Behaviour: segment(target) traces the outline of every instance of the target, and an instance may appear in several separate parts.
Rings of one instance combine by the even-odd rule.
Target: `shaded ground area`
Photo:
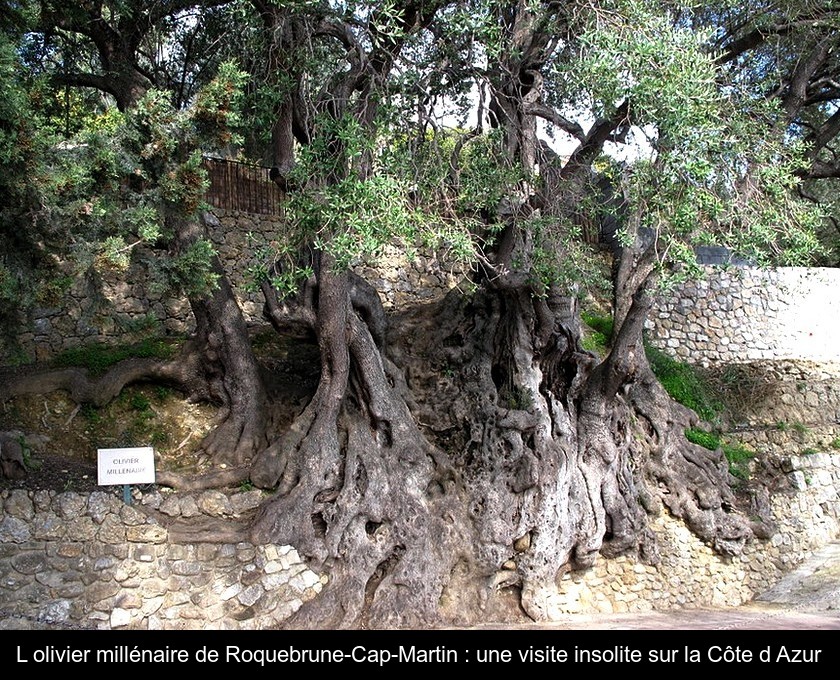
[[[24,452],[27,475],[21,479],[7,479],[0,477],[0,488],[86,492],[103,489],[97,486],[96,457],[98,448],[151,446],[155,449],[157,470],[200,470],[203,462],[195,456],[195,449],[211,426],[215,412],[211,406],[185,403],[180,394],[171,390],[139,385],[127,387],[114,402],[100,408],[74,404],[65,393],[60,391],[43,396],[21,396],[0,405],[0,431],[16,433],[25,439]]]
[[[157,470],[184,473],[201,473],[210,469],[211,461],[198,450],[202,440],[213,428],[218,411],[212,404],[189,403],[180,392],[164,385],[135,384],[125,387],[116,399],[102,407],[74,403],[64,391],[58,391],[47,394],[18,396],[0,403],[0,432],[12,433],[16,439],[25,440],[24,452],[27,474],[23,479],[6,479],[0,473],[0,488],[87,492],[101,489],[96,482],[96,452],[98,448],[152,446],[155,451]],[[281,427],[303,409],[317,386],[319,368],[317,347],[302,339],[280,336],[272,331],[255,334],[254,342]]]

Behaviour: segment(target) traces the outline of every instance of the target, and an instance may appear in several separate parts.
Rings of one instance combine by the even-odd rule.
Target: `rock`
[[[521,553],[525,552],[530,548],[531,542],[531,537],[530,533],[527,533],[514,541],[514,548],[517,552]]]
[[[3,431],[0,435],[0,477],[16,480],[23,479],[27,473],[24,460],[23,448],[19,440],[7,433]]]

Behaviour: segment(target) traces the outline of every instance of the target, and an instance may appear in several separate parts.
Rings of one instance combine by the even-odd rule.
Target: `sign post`
[[[126,504],[131,503],[130,484],[153,484],[155,480],[154,451],[152,447],[136,447],[130,448],[98,449],[97,454],[97,460],[98,484],[102,486],[107,485],[123,485],[123,497]]]

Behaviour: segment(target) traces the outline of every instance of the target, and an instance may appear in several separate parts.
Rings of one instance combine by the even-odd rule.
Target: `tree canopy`
[[[159,380],[220,407],[219,425],[199,446],[218,466],[200,479],[164,475],[175,487],[250,482],[274,492],[250,525],[251,540],[294,543],[311,562],[330,571],[330,586],[292,624],[309,626],[406,625],[480,615],[490,588],[515,587],[524,611],[537,620],[558,614],[552,590],[557,573],[626,552],[653,563],[659,553],[647,519],[666,508],[718,551],[736,555],[751,538],[772,531],[769,519],[738,505],[721,451],[709,452],[684,437],[699,417],[671,401],[653,375],[643,349],[643,324],[657,288],[698,274],[695,247],[721,244],[759,264],[835,262],[840,79],[836,37],[840,6],[830,1],[683,2],[510,0],[92,0],[79,3],[8,1],[0,26],[0,153],[5,201],[0,207],[0,316],[8,343],[30,307],[97,267],[124,267],[139,251],[152,252],[159,281],[188,300],[196,325],[175,360],[124,362],[102,379],[81,372],[3,385],[0,397],[61,384],[79,399],[102,403],[134,379]],[[284,224],[253,277],[265,300],[265,320],[281,333],[300,325],[318,342],[321,374],[317,391],[289,427],[279,428],[273,397],[224,269],[206,234],[204,152],[266,163],[283,192]],[[377,292],[354,268],[394,243],[445,250],[469,268],[468,284],[433,306],[386,314]],[[581,347],[580,300],[598,284],[612,293],[613,332],[607,353],[597,356]]]
[[[831,39],[838,15],[830,2],[653,4],[625,1],[559,6],[554,3],[448,2],[402,7],[367,3],[177,1],[150,3],[136,0],[111,3],[12,2],[5,30],[23,70],[18,78],[41,122],[38,130],[64,137],[94,126],[111,102],[124,112],[153,87],[164,94],[176,110],[188,105],[226,59],[247,73],[240,152],[294,173],[297,186],[340,170],[334,140],[348,145],[343,164],[353,162],[372,192],[385,189],[394,198],[412,193],[424,201],[425,221],[384,214],[376,226],[365,216],[366,234],[336,233],[335,247],[352,260],[391,236],[373,233],[384,225],[436,223],[429,233],[441,232],[440,204],[461,205],[466,199],[453,196],[467,189],[496,210],[502,194],[523,194],[559,173],[568,181],[539,212],[553,215],[554,229],[535,221],[533,232],[542,236],[535,269],[557,276],[563,262],[585,263],[587,257],[575,254],[581,220],[603,220],[605,216],[583,214],[601,206],[591,178],[605,177],[620,200],[624,228],[653,230],[660,254],[689,263],[691,244],[718,242],[762,261],[804,262],[817,250],[813,235],[816,220],[823,220],[825,258],[833,245],[832,183],[838,173],[834,149],[838,128],[835,48]],[[477,177],[475,163],[463,174],[460,159],[475,144],[491,145],[494,132],[502,138],[496,155]],[[449,211],[446,233],[466,256],[466,236],[477,236],[475,225],[453,223],[471,215],[469,210]],[[360,211],[362,202],[358,186],[344,193],[360,197],[332,215]],[[809,211],[797,198],[815,202],[823,211]],[[570,157],[561,169],[557,151]],[[431,186],[428,195],[413,189]]]

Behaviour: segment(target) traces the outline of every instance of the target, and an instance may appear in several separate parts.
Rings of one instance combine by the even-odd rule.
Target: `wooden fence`
[[[205,157],[204,164],[209,176],[209,186],[205,200],[212,206],[226,210],[260,214],[280,215],[283,192],[269,177],[269,168],[231,160]]]

